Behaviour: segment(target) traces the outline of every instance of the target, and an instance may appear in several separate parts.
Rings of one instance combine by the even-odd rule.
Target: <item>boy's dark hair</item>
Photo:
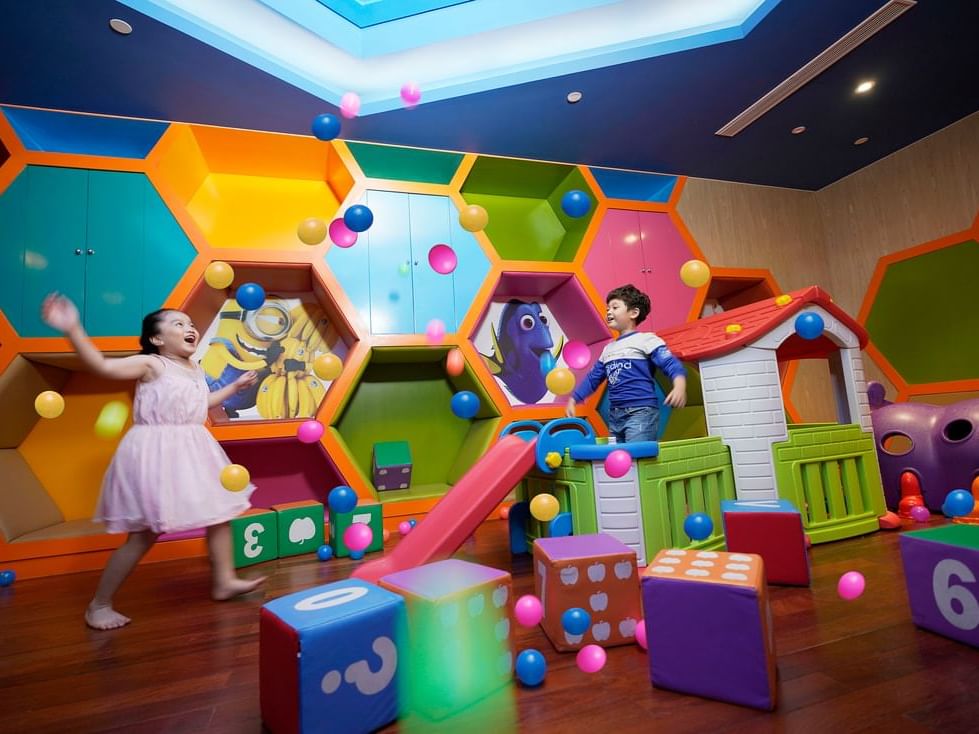
[[[157,346],[150,341],[152,337],[159,335],[160,330],[159,326],[163,318],[164,314],[175,309],[166,308],[157,310],[146,315],[143,319],[141,333],[139,341],[141,347],[140,354],[159,354],[159,350]]]
[[[608,293],[606,300],[607,303],[614,299],[621,300],[628,310],[638,309],[638,315],[635,322],[637,325],[642,323],[649,314],[651,310],[650,298],[632,284],[627,284],[616,288]]]

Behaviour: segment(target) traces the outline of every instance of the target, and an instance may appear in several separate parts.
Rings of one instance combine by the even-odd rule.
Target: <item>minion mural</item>
[[[270,295],[259,310],[245,310],[233,299],[227,300],[203,337],[196,357],[204,370],[209,388],[212,392],[232,382],[245,371],[258,372],[258,379],[253,389],[233,395],[221,405],[230,420],[251,420],[313,417],[329,385],[313,374],[312,365],[316,357],[332,351],[342,360],[346,355],[346,346],[316,301]]]

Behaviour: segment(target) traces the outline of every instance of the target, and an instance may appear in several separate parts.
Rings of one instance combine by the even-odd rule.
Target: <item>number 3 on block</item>
[[[934,598],[939,611],[948,623],[963,631],[970,631],[979,626],[979,602],[973,592],[962,584],[975,584],[976,578],[972,571],[961,560],[945,559],[936,564],[932,576],[932,585]],[[962,583],[953,583],[954,579]]]

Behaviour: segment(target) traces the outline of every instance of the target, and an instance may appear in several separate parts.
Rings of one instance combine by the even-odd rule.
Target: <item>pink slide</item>
[[[433,560],[447,557],[456,551],[493,509],[519,482],[534,465],[536,439],[528,442],[509,434],[495,444],[447,493],[433,508],[422,521],[389,552],[379,559],[359,565],[351,576],[373,583],[385,575],[421,565]]]

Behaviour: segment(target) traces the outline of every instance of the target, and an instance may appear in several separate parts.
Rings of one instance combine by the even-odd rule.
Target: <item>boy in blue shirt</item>
[[[611,327],[619,332],[619,337],[604,348],[600,357],[584,380],[576,389],[569,400],[566,412],[568,416],[574,416],[576,402],[584,399],[594,392],[604,379],[608,381],[609,406],[609,428],[617,443],[655,440],[658,432],[659,407],[654,387],[654,369],[659,368],[672,380],[673,388],[664,400],[670,407],[681,408],[686,404],[686,372],[679,360],[670,352],[663,340],[654,334],[635,331],[636,327],[644,321],[651,309],[649,297],[629,283],[615,289],[607,295],[607,321]]]

